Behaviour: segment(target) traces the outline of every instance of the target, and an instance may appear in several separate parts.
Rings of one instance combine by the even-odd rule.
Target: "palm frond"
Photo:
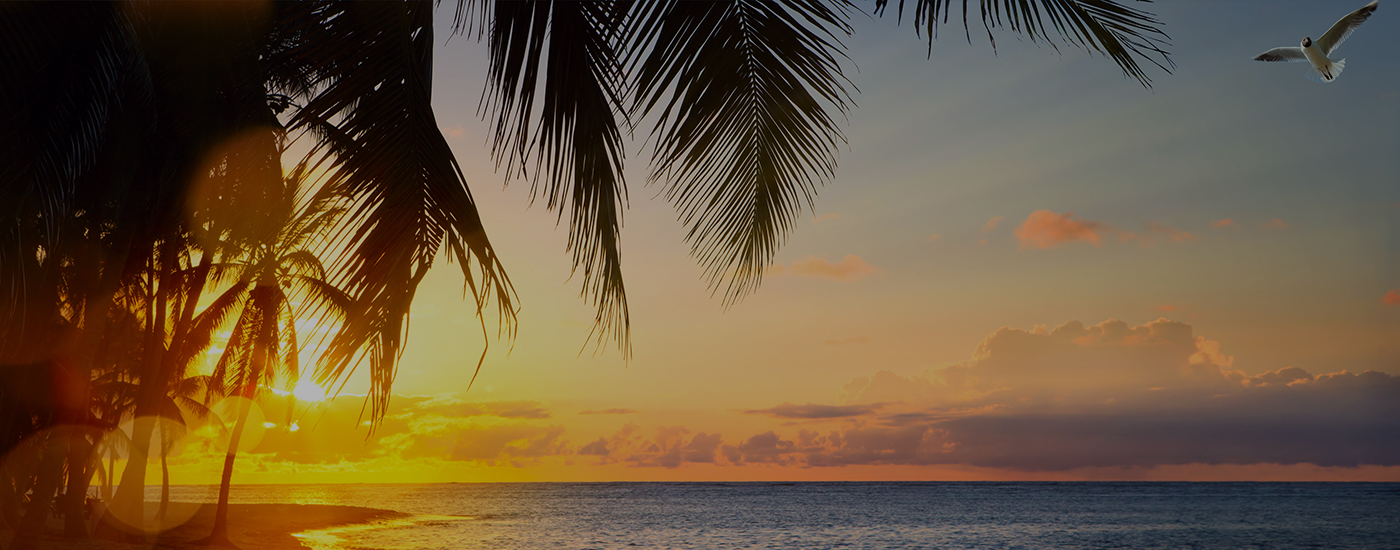
[[[489,0],[459,0],[454,10],[453,25],[453,33],[466,35],[477,34],[478,40],[490,28],[491,9],[493,2]]]
[[[996,45],[992,27],[1005,27],[1034,41],[1044,40],[1054,46],[1055,35],[1076,47],[1106,55],[1118,65],[1125,75],[1150,88],[1151,81],[1139,61],[1148,62],[1169,73],[1175,66],[1166,50],[1169,38],[1161,28],[1163,23],[1150,13],[1132,8],[1112,0],[980,0],[980,15],[984,29],[994,49]],[[951,0],[916,0],[913,21],[917,33],[921,29],[930,41],[929,54],[940,23],[945,24],[951,11]],[[970,42],[967,3],[963,1],[963,26]],[[883,15],[889,0],[876,0],[875,14]],[[897,15],[902,21],[905,5],[904,0],[899,0]]]
[[[337,287],[321,278],[302,275],[294,275],[289,278],[297,291],[303,293],[308,299],[300,313],[312,318],[330,317],[339,318],[345,317],[354,305],[353,298]]]
[[[336,380],[354,371],[360,351],[372,348],[378,356],[371,362],[372,394],[376,419],[385,410],[415,288],[444,244],[463,262],[462,269],[480,310],[494,296],[503,329],[513,331],[513,293],[486,234],[459,167],[436,122],[431,107],[432,6],[409,3],[298,3],[284,19],[299,32],[304,44],[288,55],[297,55],[320,91],[293,115],[293,130],[315,130],[322,139],[314,155],[328,155],[331,170],[326,186],[351,199],[352,229],[340,236],[344,252],[331,259],[337,282],[365,304],[364,315],[339,333],[321,372]]]
[[[667,2],[648,5],[639,15],[633,51],[637,64],[634,109],[647,114],[670,94],[653,135],[657,138],[653,158],[653,180],[666,178],[665,196],[677,207],[688,229],[687,242],[704,268],[712,290],[722,289],[729,304],[756,288],[768,264],[804,206],[811,208],[816,188],[834,175],[836,147],[845,140],[828,109],[845,114],[849,97],[838,61],[843,47],[836,35],[851,32],[844,19],[846,4],[796,0],[778,2],[741,0],[730,2]]]
[[[210,386],[214,393],[226,395],[241,391],[253,382],[253,353],[252,348],[258,336],[259,311],[252,307],[243,307],[232,329],[223,351],[210,374]]]
[[[550,210],[571,215],[567,248],[573,253],[574,272],[583,271],[582,294],[596,306],[594,332],[600,343],[612,335],[625,357],[630,353],[627,306],[620,259],[620,229],[628,195],[622,173],[625,152],[618,117],[627,125],[624,97],[626,85],[618,50],[632,2],[532,2],[503,2],[496,5],[490,35],[490,64],[486,108],[496,118],[492,146],[499,167],[503,161],[509,174],[518,171],[531,181],[532,197],[544,197]],[[533,124],[536,95],[543,91],[538,124]]]
[[[279,258],[280,269],[284,271],[289,275],[299,275],[316,279],[326,279],[326,274],[323,265],[313,252],[303,249],[286,253]]]
[[[122,77],[140,54],[133,45],[126,15],[118,4],[69,5],[46,3],[9,4],[0,13],[0,83],[0,105],[5,116],[0,142],[5,154],[0,156],[0,218],[8,220],[23,211],[44,212],[46,245],[52,249],[58,236],[56,224],[70,216],[79,178],[93,165],[103,145],[107,121],[117,106]]]
[[[187,366],[199,355],[206,351],[213,339],[214,332],[226,324],[240,309],[247,296],[248,282],[237,282],[218,296],[202,312],[195,316],[182,347],[182,356],[178,359],[181,366]]]
[[[300,366],[299,359],[300,349],[296,325],[296,316],[290,308],[283,308],[280,314],[282,324],[280,338],[283,343],[283,351],[279,361],[286,374],[290,384],[295,384],[300,378]]]

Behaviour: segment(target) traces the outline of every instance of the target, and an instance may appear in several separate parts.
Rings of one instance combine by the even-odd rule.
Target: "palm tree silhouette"
[[[314,252],[346,210],[332,205],[337,199],[328,193],[305,200],[299,193],[303,173],[299,170],[289,177],[281,199],[270,205],[275,230],[248,244],[242,255],[215,267],[221,275],[234,280],[196,320],[192,331],[197,341],[207,342],[213,332],[232,320],[230,335],[223,352],[207,380],[208,391],[239,396],[234,423],[227,448],[213,530],[203,544],[232,546],[227,533],[227,505],[234,463],[251,405],[261,387],[274,384],[279,376],[293,384],[302,376],[300,365],[301,345],[297,327],[298,320],[312,320],[325,327],[324,321],[349,316],[353,306],[350,297],[327,280],[326,270]]]

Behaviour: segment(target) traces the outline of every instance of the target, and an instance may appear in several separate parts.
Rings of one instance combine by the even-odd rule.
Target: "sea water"
[[[532,550],[669,548],[690,549],[780,548],[785,549],[991,549],[1216,548],[1227,549],[1400,548],[1400,483],[1159,483],[838,482],[832,483],[524,483],[387,485],[370,484],[233,486],[230,502],[352,505],[405,512],[407,518],[303,533],[302,542],[315,549],[493,549]],[[218,488],[186,486],[172,488],[172,501],[211,502]]]

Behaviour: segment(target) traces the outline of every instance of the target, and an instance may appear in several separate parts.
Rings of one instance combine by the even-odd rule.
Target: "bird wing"
[[[1270,62],[1307,62],[1308,60],[1301,47],[1278,47],[1265,52],[1253,58],[1254,60]]]
[[[1317,40],[1317,45],[1324,55],[1328,55],[1348,38],[1356,28],[1370,17],[1376,10],[1378,6],[1378,0],[1376,0],[1342,18]]]

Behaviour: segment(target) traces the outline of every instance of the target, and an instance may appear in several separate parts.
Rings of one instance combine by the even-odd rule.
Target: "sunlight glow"
[[[323,388],[311,380],[302,379],[297,383],[292,392],[298,400],[305,401],[316,402],[325,400],[328,396]]]

